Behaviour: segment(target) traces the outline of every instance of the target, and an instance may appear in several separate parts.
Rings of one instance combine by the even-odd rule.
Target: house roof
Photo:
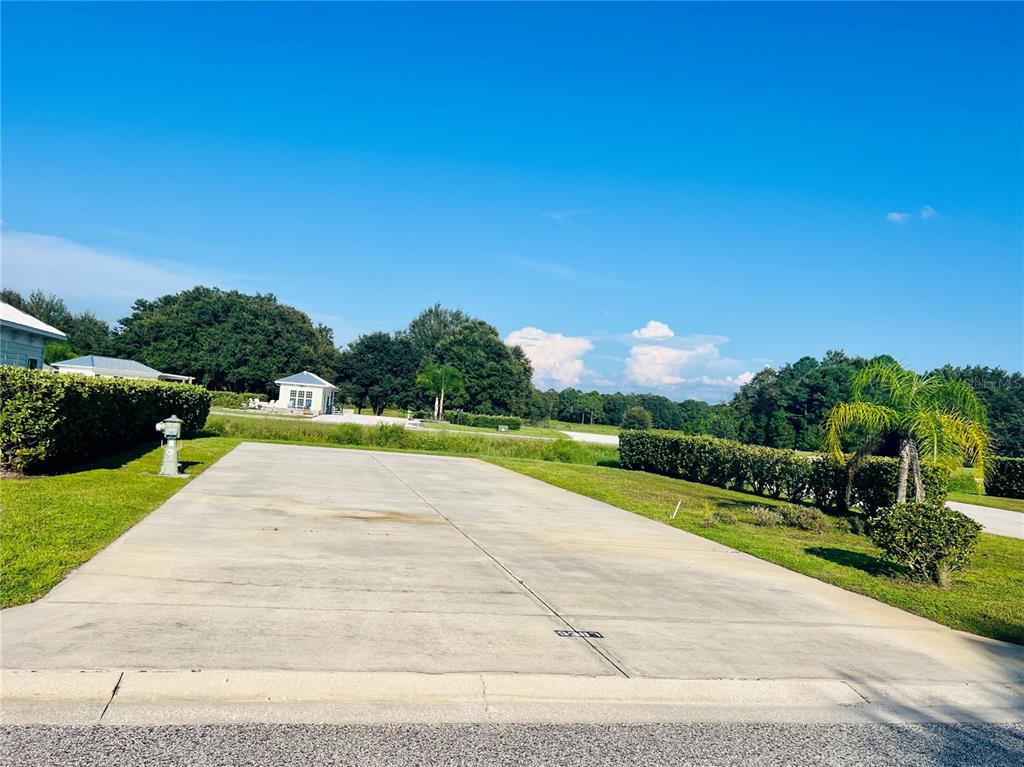
[[[275,381],[276,384],[293,384],[335,389],[335,386],[319,376],[308,371],[301,372]]]
[[[87,355],[53,363],[53,367],[74,367],[93,368],[101,370],[114,371],[129,373],[144,373],[160,375],[159,371],[133,360],[115,358],[96,355]]]
[[[66,334],[60,330],[4,302],[0,302],[0,324],[17,326],[19,329],[31,331],[49,337],[62,340],[67,338]]]

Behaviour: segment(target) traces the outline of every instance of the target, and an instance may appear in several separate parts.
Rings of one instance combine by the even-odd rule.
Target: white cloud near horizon
[[[673,386],[686,381],[685,371],[689,368],[702,367],[719,359],[720,355],[716,344],[706,342],[689,349],[678,348],[666,346],[641,344],[632,348],[625,364],[625,375],[628,381],[641,385],[659,387]]]
[[[528,326],[510,333],[504,342],[511,346],[517,345],[521,347],[533,366],[534,372],[533,378],[535,385],[541,388],[552,383],[557,384],[564,388],[578,384],[583,377],[589,373],[582,359],[583,355],[594,346],[588,338],[567,336],[560,333],[551,333],[535,327]]]
[[[150,298],[187,289],[199,284],[217,284],[220,280],[217,275],[174,262],[150,262],[122,254],[99,249],[54,236],[4,229],[0,235],[2,250],[2,280],[4,287],[25,291],[37,289],[56,294],[67,300],[80,303],[109,304],[112,298],[127,309],[136,298]]]
[[[895,211],[886,214],[886,220],[892,223],[899,224],[904,224],[911,218],[911,214],[907,212]]]
[[[670,338],[675,335],[671,328],[665,323],[655,320],[649,320],[646,325],[639,329],[634,330],[630,333],[634,338],[649,339],[659,339]]]

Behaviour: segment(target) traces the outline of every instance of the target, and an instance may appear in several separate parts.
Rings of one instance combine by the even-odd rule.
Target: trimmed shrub
[[[819,533],[824,533],[833,529],[833,523],[823,512],[816,508],[801,506],[784,506],[778,510],[784,525],[800,530]]]
[[[775,527],[784,525],[785,523],[783,516],[777,510],[762,506],[756,506],[751,508],[751,512],[753,519],[753,525],[765,527]]]
[[[506,416],[486,415],[462,413],[449,413],[449,423],[473,427],[497,429],[498,426],[507,426],[509,430],[517,430],[521,429],[523,423],[521,418],[514,416]]]
[[[620,424],[621,430],[646,430],[652,428],[653,423],[651,414],[647,410],[640,406],[635,406],[627,409],[623,415]]]
[[[247,406],[250,400],[255,399],[262,401],[267,401],[267,396],[261,393],[220,391],[211,391],[211,406],[230,408],[243,408]]]
[[[734,515],[726,511],[715,511],[699,523],[704,527],[714,527],[720,525],[728,525],[735,524],[737,520]]]
[[[5,366],[0,368],[0,389],[4,393],[0,405],[0,463],[5,469],[28,473],[51,471],[96,457],[110,454],[144,441],[158,442],[155,424],[173,414],[182,419],[183,436],[189,436],[201,428],[209,412],[211,394],[202,387],[184,384],[68,375]]]
[[[630,431],[620,434],[620,460],[624,468],[641,470],[726,488],[751,491],[758,494],[800,503],[809,497],[820,509],[839,510],[845,493],[847,475],[845,467],[833,464],[822,456],[801,454],[794,451],[748,445],[715,437],[653,431]],[[851,502],[869,514],[895,502],[898,465],[897,459],[873,457],[864,462],[854,476]],[[931,498],[945,498],[948,476],[944,469],[929,466],[924,469],[926,495]]]
[[[946,506],[942,500],[919,503],[896,504],[883,509],[871,518],[870,537],[885,553],[886,557],[907,567],[913,576],[930,580],[941,586],[948,586],[952,572],[966,568],[982,526],[967,516]]]
[[[988,462],[985,473],[985,491],[987,495],[999,497],[1024,499],[1024,458],[992,457]]]

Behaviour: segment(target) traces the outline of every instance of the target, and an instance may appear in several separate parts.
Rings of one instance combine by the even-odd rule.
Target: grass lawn
[[[956,575],[952,588],[944,589],[907,579],[901,568],[884,562],[871,540],[839,528],[822,535],[784,527],[758,527],[750,523],[749,507],[777,503],[757,496],[646,473],[604,467],[488,457],[492,463],[710,539],[812,577],[873,598],[949,626],[993,638],[1024,644],[1024,541],[983,533],[969,569]],[[738,522],[707,527],[701,524],[714,511],[730,512]],[[676,520],[668,519],[679,499],[684,501]]]
[[[5,479],[0,486],[0,594],[3,607],[26,603],[43,596],[71,570],[85,562],[180,489],[188,480],[156,476],[160,464],[162,448],[140,449],[101,460],[79,470],[58,475]],[[187,473],[193,476],[200,473],[237,444],[239,440],[220,438],[204,438],[182,442],[181,460]]]
[[[1024,512],[1024,499],[1005,498],[985,495],[975,480],[975,470],[971,468],[964,468],[950,477],[948,500],[1019,512]]]
[[[1024,512],[1024,500],[966,493],[954,492],[950,492],[948,496],[948,500],[988,507],[1019,512]]]
[[[430,429],[471,432],[480,433],[491,436],[528,436],[555,439],[567,439],[569,438],[558,430],[524,425],[519,429],[506,432],[499,432],[494,428],[475,427],[463,425],[433,422],[424,422],[420,424],[425,428]]]
[[[614,435],[618,435],[620,431],[619,426],[604,424],[587,424],[550,420],[548,423],[550,428],[555,430]]]

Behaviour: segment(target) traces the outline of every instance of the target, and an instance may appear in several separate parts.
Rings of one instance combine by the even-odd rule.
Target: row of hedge
[[[4,366],[0,370],[0,465],[7,470],[29,473],[51,471],[120,450],[145,441],[157,442],[160,436],[154,425],[173,414],[182,419],[186,437],[201,428],[206,420],[210,405],[210,392],[199,386],[171,383],[61,374]]]
[[[1024,499],[1024,458],[1015,458],[995,457],[988,460],[985,471],[985,491],[987,495],[1000,497]]]
[[[619,453],[614,446],[568,440],[516,439],[442,429],[410,430],[399,424],[386,424],[370,426],[348,423],[334,424],[313,422],[303,419],[269,418],[264,419],[236,417],[214,414],[208,419],[205,429],[207,433],[230,438],[334,446],[350,446],[426,452],[465,456],[488,456],[591,465],[614,465]]]
[[[619,446],[621,466],[731,489],[750,490],[758,494],[799,503],[810,497],[818,508],[834,510],[841,509],[847,482],[847,470],[821,456],[802,454],[794,451],[750,445],[708,436],[695,436],[653,431],[625,431],[620,434]],[[895,502],[898,473],[898,460],[890,458],[867,458],[854,475],[850,504],[870,514]],[[926,467],[923,473],[927,498],[945,498],[948,474],[937,467]]]
[[[521,418],[513,416],[483,415],[458,412],[448,412],[448,423],[473,427],[496,429],[500,426],[506,426],[510,430],[517,430],[521,429],[523,422]]]
[[[262,401],[267,401],[267,396],[261,393],[220,391],[210,391],[212,406],[228,408],[242,408],[247,406],[252,399],[256,399]]]

